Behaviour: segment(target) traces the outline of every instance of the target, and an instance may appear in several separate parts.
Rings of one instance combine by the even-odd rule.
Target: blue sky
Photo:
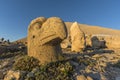
[[[116,29],[120,30],[120,0],[0,0],[0,38],[3,37],[12,41],[25,37],[27,34],[27,29],[29,24],[31,20],[37,17],[43,16],[46,17],[56,16],[62,18],[64,21],[69,22],[69,21],[72,22],[76,21],[80,23],[100,26],[108,28]]]

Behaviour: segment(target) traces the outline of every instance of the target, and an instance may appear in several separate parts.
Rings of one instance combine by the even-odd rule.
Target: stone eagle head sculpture
[[[67,36],[67,31],[66,27],[64,23],[60,18],[56,17],[51,17],[47,19],[43,17],[38,17],[40,18],[37,18],[31,21],[31,22],[28,28],[28,55],[31,56],[32,56],[40,60],[42,64],[43,63],[52,61],[56,61],[58,57],[58,54],[62,53],[61,52],[60,44],[62,40],[64,40]]]

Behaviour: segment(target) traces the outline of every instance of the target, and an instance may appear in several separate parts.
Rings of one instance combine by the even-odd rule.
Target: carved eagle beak
[[[58,37],[56,34],[57,33],[51,32],[50,34],[46,33],[42,34],[45,36],[41,36],[39,39],[40,43],[40,45],[44,45],[45,44]]]
[[[59,39],[60,41],[66,38],[67,34],[67,32],[62,28],[55,29],[53,27],[52,30],[48,30],[42,33],[41,35],[44,35],[39,38],[40,44],[41,45],[42,45],[51,41],[55,39]],[[62,32],[62,33],[61,34],[61,32]]]

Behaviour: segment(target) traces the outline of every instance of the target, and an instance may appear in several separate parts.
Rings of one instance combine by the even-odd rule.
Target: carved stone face
[[[60,55],[62,52],[60,45],[61,41],[67,37],[67,32],[66,27],[64,23],[61,19],[56,17],[52,17],[47,19],[43,17],[38,17],[40,18],[35,19],[30,23],[28,31],[28,55],[31,56],[32,56],[38,59],[42,64],[54,61],[57,61],[58,60]]]
[[[66,39],[67,33],[67,31],[65,25],[61,19],[56,17],[53,17],[46,19],[44,17],[40,17],[32,21],[29,27],[28,37],[29,36],[31,37],[29,37],[32,43],[33,42],[35,44],[43,45],[47,43],[53,44],[57,44],[57,43],[59,44],[65,37]]]
[[[85,34],[84,33],[80,28],[79,24],[76,22],[74,23],[73,23],[70,29],[70,33],[72,45],[72,48],[71,46],[72,51],[74,51],[78,52],[84,50],[86,46],[85,43],[86,45],[85,38]]]

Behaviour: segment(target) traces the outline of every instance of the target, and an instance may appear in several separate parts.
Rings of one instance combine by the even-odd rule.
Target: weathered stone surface
[[[87,80],[94,80],[89,76],[87,76]]]
[[[94,36],[91,38],[92,46],[92,48],[105,48],[106,47],[105,42],[106,44],[105,40],[99,40],[98,37]]]
[[[9,70],[7,73],[7,75],[5,75],[4,80],[11,80],[15,79],[16,80],[20,80],[20,75],[21,75],[20,71],[15,71]]]
[[[95,72],[87,74],[93,78],[93,79],[97,80],[101,80],[101,77],[99,73],[98,72]]]
[[[38,59],[41,63],[41,64],[48,63],[52,61],[54,61],[58,60],[58,59],[62,52],[61,49],[60,45],[61,41],[65,39],[67,35],[67,32],[66,27],[64,23],[60,18],[56,17],[52,17],[47,19],[43,17],[40,17],[35,19],[30,23],[28,31],[28,55],[31,56],[32,56]]]
[[[71,44],[68,39],[66,39],[62,41],[60,45],[61,45],[61,48],[68,48]]]
[[[86,44],[85,38],[85,34],[84,33],[80,28],[77,22],[76,22],[74,23],[73,23],[70,29],[71,43],[72,41],[71,49],[72,51],[79,52],[83,50],[86,46],[85,44]]]
[[[99,40],[99,42],[102,41],[103,38],[105,42],[105,47],[109,48],[110,49],[120,49],[120,36],[115,36],[109,35],[105,36],[107,35],[104,35],[100,36],[96,36]],[[103,46],[103,41],[102,43]],[[100,44],[101,46],[101,43],[99,43]]]
[[[30,72],[27,74],[27,78],[34,78],[35,77],[34,73]]]
[[[88,34],[90,35],[85,35],[86,45],[86,47],[92,47],[92,43],[91,38],[92,35]]]
[[[87,80],[87,78],[83,75],[79,75],[78,77],[77,75],[77,80]]]
[[[120,49],[120,36],[107,36],[103,38],[105,39],[107,48],[111,48],[110,49],[112,48],[113,49]]]

